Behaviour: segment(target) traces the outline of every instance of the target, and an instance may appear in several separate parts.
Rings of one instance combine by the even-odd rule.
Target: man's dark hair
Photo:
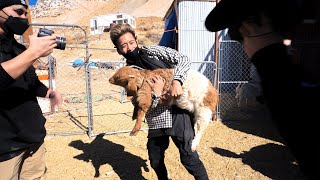
[[[117,45],[118,40],[123,34],[128,33],[128,32],[132,34],[135,38],[136,40],[136,37],[134,29],[128,24],[119,24],[115,25],[115,26],[111,28],[110,32],[110,36],[111,40],[115,46],[117,48],[118,48]]]

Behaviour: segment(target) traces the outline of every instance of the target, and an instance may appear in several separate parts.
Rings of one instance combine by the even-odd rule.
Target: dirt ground
[[[298,179],[303,179],[289,151],[281,142],[272,125],[269,122],[257,121],[232,121],[228,122],[214,121],[210,124],[198,148],[199,155],[207,170],[210,180],[222,180],[233,179],[238,180],[287,179],[293,180]],[[157,179],[156,175],[150,165],[146,148],[147,136],[147,131],[140,131],[137,136],[131,136],[127,133],[113,134],[89,138],[86,134],[82,135],[64,136],[47,136],[45,140],[47,151],[46,158],[48,170],[45,179],[49,180],[62,179],[76,179],[80,180],[85,179],[130,180],[139,180],[144,179],[153,180]],[[175,180],[188,180],[193,178],[180,163],[179,156],[177,149],[172,141],[166,153],[165,162],[171,178]]]

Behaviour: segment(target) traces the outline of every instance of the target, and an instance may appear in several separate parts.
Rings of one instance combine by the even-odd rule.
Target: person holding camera
[[[14,35],[22,35],[29,27],[28,19],[26,17],[28,6],[24,0],[0,0],[0,100],[0,180],[15,179],[40,179],[46,172],[44,139],[46,135],[45,122],[47,121],[43,115],[36,97],[43,97],[50,98],[51,105],[55,106],[61,103],[61,94],[48,88],[38,80],[33,64],[38,58],[48,56],[57,45],[55,36],[37,37],[37,34],[30,36],[30,44],[27,48],[15,40]]]

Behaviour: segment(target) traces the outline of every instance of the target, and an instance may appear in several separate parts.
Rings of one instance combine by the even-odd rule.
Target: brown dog
[[[158,69],[154,70],[138,69],[130,66],[126,66],[120,69],[108,80],[112,84],[117,85],[125,88],[128,95],[136,96],[137,103],[134,108],[133,119],[137,119],[134,127],[130,134],[131,135],[136,135],[140,129],[146,113],[152,105],[152,90],[150,85],[145,81],[156,75],[159,75],[165,79],[165,85],[159,103],[162,104],[170,105],[174,104],[195,114],[195,118],[193,119],[195,134],[195,136],[192,142],[192,150],[195,151],[205,130],[212,119],[214,113],[218,102],[218,95],[217,91],[209,80],[202,74],[193,70],[189,70],[187,77],[182,87],[184,93],[175,99],[167,95],[170,86],[174,75],[174,69]]]

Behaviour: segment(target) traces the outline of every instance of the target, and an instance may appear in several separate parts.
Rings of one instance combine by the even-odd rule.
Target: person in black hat
[[[0,3],[0,180],[17,179],[39,179],[44,175],[46,168],[44,158],[45,154],[44,139],[46,135],[45,123],[46,121],[38,104],[37,97],[45,97],[50,99],[52,106],[58,105],[61,101],[61,96],[59,92],[47,88],[44,84],[40,82],[35,72],[33,64],[38,58],[48,56],[57,45],[55,36],[37,37],[37,33],[29,37],[30,42],[28,48],[24,46],[16,41],[14,35],[22,35],[29,27],[28,19],[26,17],[28,6],[24,0],[1,0]]]
[[[272,117],[276,124],[280,134],[283,138],[284,142],[294,155],[301,170],[308,179],[320,179],[320,147],[315,143],[319,142],[318,127],[315,123],[319,116],[315,105],[320,102],[319,93],[319,89],[313,88],[305,88],[301,86],[301,70],[299,66],[294,63],[286,45],[284,45],[283,40],[288,37],[298,23],[300,23],[297,9],[298,7],[296,1],[279,0],[221,0],[206,18],[205,23],[206,28],[210,31],[215,32],[228,28],[228,33],[231,39],[238,41],[243,45],[244,49],[250,60],[254,64],[261,79],[264,96]]]

